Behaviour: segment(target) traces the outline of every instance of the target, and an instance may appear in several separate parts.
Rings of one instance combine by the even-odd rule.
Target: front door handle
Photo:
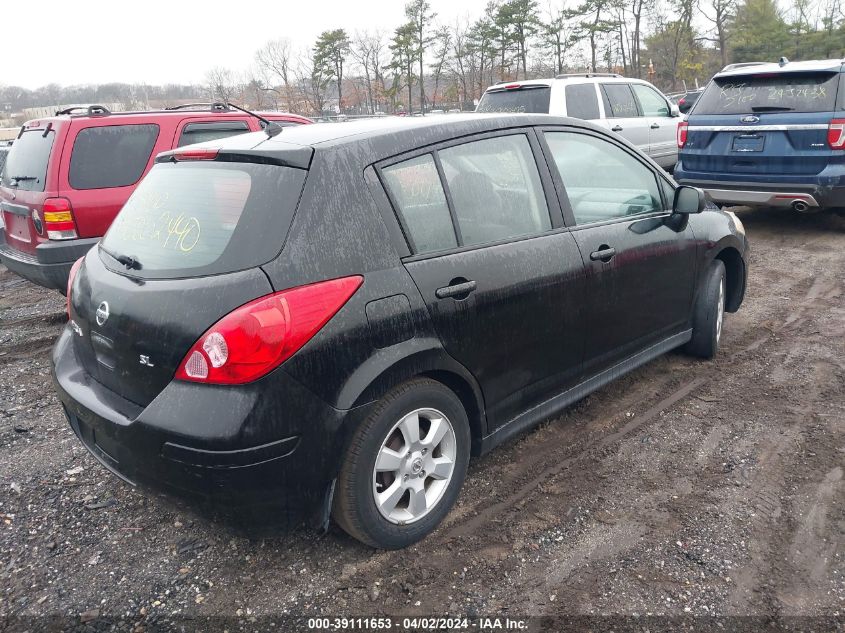
[[[620,132],[624,129],[619,125],[616,125],[610,129],[613,131],[616,132]]]
[[[459,300],[467,298],[470,294],[476,290],[477,286],[477,282],[473,280],[467,280],[463,278],[457,278],[450,281],[450,285],[436,289],[435,295],[438,299],[453,298]]]
[[[601,261],[605,263],[609,262],[616,254],[616,249],[603,244],[595,251],[590,254],[590,259],[593,261]]]
[[[657,122],[651,124],[650,129],[659,129],[660,127],[660,126]]]

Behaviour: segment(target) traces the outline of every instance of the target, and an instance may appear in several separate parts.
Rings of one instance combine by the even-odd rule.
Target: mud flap
[[[328,530],[330,521],[333,498],[336,483],[336,479],[332,479],[327,487],[322,499],[312,517],[311,526],[321,534],[325,534]]]

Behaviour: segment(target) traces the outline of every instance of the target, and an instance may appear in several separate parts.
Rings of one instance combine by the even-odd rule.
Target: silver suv
[[[477,107],[476,112],[511,112],[544,113],[588,120],[618,133],[640,149],[666,170],[672,170],[677,162],[678,152],[676,136],[678,122],[682,119],[677,105],[671,103],[667,97],[647,81],[623,77],[617,74],[586,73],[558,75],[553,79],[540,79],[497,83],[485,91]]]

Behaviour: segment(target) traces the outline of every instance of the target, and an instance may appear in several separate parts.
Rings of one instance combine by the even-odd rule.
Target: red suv
[[[151,167],[158,153],[182,146],[262,129],[264,121],[221,103],[209,104],[192,104],[162,111],[112,113],[101,105],[60,111],[53,117],[28,121],[22,128],[9,154],[0,181],[0,260],[8,269],[37,284],[65,292],[71,265],[102,237],[138,183]],[[262,118],[284,126],[311,123],[307,118],[291,114],[261,113]]]

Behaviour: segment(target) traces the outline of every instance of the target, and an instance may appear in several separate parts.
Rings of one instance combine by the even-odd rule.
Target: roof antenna
[[[778,63],[780,67],[782,67],[786,65],[789,61],[787,57],[784,56],[780,57],[780,58]]]
[[[283,129],[283,127],[277,123],[271,121],[251,111],[228,102],[226,105],[235,109],[241,111],[254,117],[264,124],[264,132],[267,134],[268,138],[272,138],[278,135]]]

